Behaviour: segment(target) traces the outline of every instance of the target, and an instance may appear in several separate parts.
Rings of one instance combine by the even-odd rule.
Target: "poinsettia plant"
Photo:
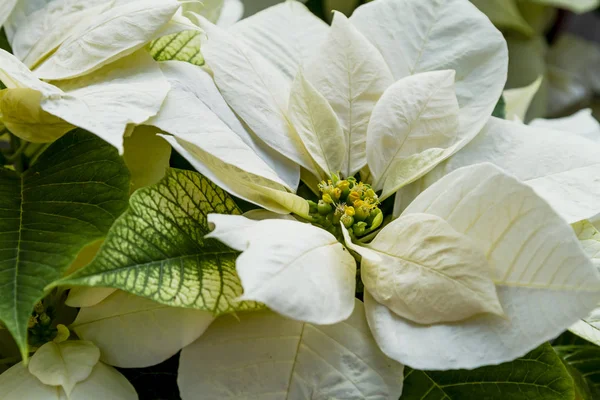
[[[288,0],[236,22],[245,12],[240,1],[148,1],[19,0],[2,4],[5,42],[0,53],[0,146],[0,399],[309,399],[468,399],[592,399],[600,393],[594,375],[599,368],[600,236],[593,219],[600,213],[600,127],[586,110],[566,120],[522,122],[537,86],[504,92],[508,67],[507,41],[484,14],[468,0],[375,0],[324,22],[299,1]]]

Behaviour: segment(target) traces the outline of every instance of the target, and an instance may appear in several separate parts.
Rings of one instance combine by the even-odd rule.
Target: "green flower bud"
[[[333,214],[332,220],[332,224],[335,226],[339,225],[340,220],[342,215],[344,215],[338,210],[336,210]]]
[[[346,228],[351,228],[354,223],[354,217],[351,216],[347,214],[345,214],[341,216],[340,220]]]
[[[380,209],[376,208],[371,212],[372,221],[369,229],[372,231],[376,229],[382,224],[383,220],[383,214]]]
[[[318,205],[314,201],[308,200],[307,199],[307,203],[309,204],[309,212],[310,214],[314,214],[318,212]]]
[[[364,235],[366,232],[367,224],[364,222],[356,222],[358,223],[354,224],[353,229],[355,236],[359,237]]]
[[[40,324],[44,325],[48,325],[51,323],[51,319],[50,318],[46,313],[44,313],[39,316],[39,320]]]
[[[317,207],[318,209],[318,213],[321,215],[325,216],[331,213],[333,209],[331,205],[322,200],[320,200]]]
[[[35,304],[34,309],[35,313],[40,314],[44,313],[45,310],[42,302],[40,301]]]

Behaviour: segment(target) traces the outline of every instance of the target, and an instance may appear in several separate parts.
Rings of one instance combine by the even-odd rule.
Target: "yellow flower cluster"
[[[312,222],[329,231],[336,236],[340,235],[340,222],[349,230],[350,234],[358,237],[366,235],[379,227],[383,220],[382,211],[378,208],[379,200],[377,195],[370,185],[360,182],[352,177],[342,180],[334,175],[331,180],[323,181],[318,185],[321,193],[321,198],[317,203],[309,201]]]

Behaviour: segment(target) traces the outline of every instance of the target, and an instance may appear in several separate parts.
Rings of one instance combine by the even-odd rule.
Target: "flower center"
[[[317,203],[309,201],[311,215],[313,224],[322,227],[337,237],[341,236],[340,222],[347,228],[351,236],[360,237],[367,235],[380,227],[383,221],[383,214],[379,207],[379,200],[377,195],[370,185],[359,182],[353,177],[342,180],[333,174],[332,179],[320,182],[319,187],[321,198]]]

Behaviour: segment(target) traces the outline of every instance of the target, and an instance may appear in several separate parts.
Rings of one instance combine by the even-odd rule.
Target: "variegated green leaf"
[[[203,238],[211,231],[207,219],[208,213],[241,214],[233,199],[226,193],[197,172],[170,169],[160,183],[136,191],[131,197],[129,210],[114,224],[98,254],[92,263],[63,280],[60,284],[117,288],[167,305],[211,311],[216,315],[260,307],[256,303],[235,301],[242,293],[242,286],[234,268],[238,253],[216,240]]]
[[[201,32],[190,30],[164,36],[153,41],[149,46],[149,51],[156,61],[160,61],[175,60],[188,62],[200,66],[204,65],[204,59],[200,51]]]

